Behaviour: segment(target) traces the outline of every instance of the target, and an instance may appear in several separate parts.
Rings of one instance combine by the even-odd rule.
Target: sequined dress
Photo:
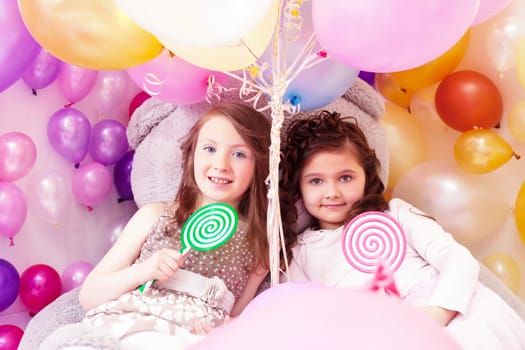
[[[109,328],[114,335],[119,338],[138,332],[155,331],[175,336],[178,326],[190,332],[204,324],[209,328],[221,325],[229,311],[220,300],[226,293],[236,298],[241,295],[247,284],[249,270],[254,260],[254,254],[249,248],[246,223],[239,222],[238,229],[227,243],[213,251],[202,252],[191,250],[186,257],[182,274],[189,272],[200,275],[200,280],[206,281],[204,289],[200,287],[193,293],[178,291],[176,281],[168,285],[157,283],[142,293],[137,290],[126,293],[118,299],[104,304],[88,311],[84,320],[85,324]],[[165,203],[163,212],[148,234],[136,263],[141,263],[161,248],[169,248],[180,250],[180,228],[176,227],[176,234],[168,236],[163,229],[170,218],[169,207]]]

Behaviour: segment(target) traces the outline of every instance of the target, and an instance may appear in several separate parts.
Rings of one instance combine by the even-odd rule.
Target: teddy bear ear
[[[156,125],[173,113],[178,107],[177,105],[163,101],[155,97],[151,97],[135,110],[130,119],[126,132],[129,144],[135,150],[137,147]]]
[[[342,97],[347,100],[367,114],[378,120],[385,112],[384,101],[380,94],[377,93],[370,85],[360,78],[356,78],[356,79],[350,88],[344,93]]]

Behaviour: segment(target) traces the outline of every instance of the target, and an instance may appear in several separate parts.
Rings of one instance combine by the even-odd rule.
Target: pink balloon
[[[61,66],[56,80],[58,85],[59,90],[62,94],[69,102],[71,104],[75,103],[83,99],[91,91],[95,84],[97,79],[98,71],[84,68],[69,64],[64,62]]]
[[[24,81],[31,89],[36,90],[44,88],[48,86],[56,80],[61,63],[61,61],[42,48],[37,57],[27,69],[22,77]]]
[[[395,298],[370,292],[352,290],[345,288],[329,288],[306,283],[284,283],[265,291],[256,297],[246,308],[240,316],[213,330],[192,349],[196,350],[235,349],[267,350],[272,348],[289,349],[354,349],[455,350],[461,349],[439,324],[416,309]]]
[[[215,75],[215,80],[222,85],[227,84],[228,78],[225,74],[204,69],[191,64],[176,56],[170,57],[167,52],[163,52],[154,59],[143,64],[127,70],[132,80],[143,90],[151,96],[156,96],[166,101],[181,104],[191,104],[204,101],[206,97],[208,86],[208,79],[211,75]]]
[[[74,173],[72,179],[72,189],[75,196],[80,203],[89,207],[94,206],[104,201],[109,194],[112,188],[112,176],[108,169],[103,164],[95,162],[92,162],[81,166]]]
[[[91,132],[89,148],[89,153],[94,161],[107,165],[112,165],[119,161],[126,153],[129,147],[126,134],[126,127],[116,120],[110,119],[104,119],[94,125]]]
[[[354,1],[342,0],[312,0],[314,29],[318,41],[331,57],[341,62],[361,70],[376,72],[390,72],[410,69],[433,60],[453,46],[471,26],[478,9],[479,0],[445,0],[439,1],[397,0]]]
[[[62,286],[60,276],[56,270],[50,266],[45,264],[37,264],[29,267],[23,272],[20,278],[20,290],[19,295],[22,302],[30,312],[35,314],[57,298],[61,293]]]
[[[48,121],[47,130],[48,140],[56,152],[66,159],[75,164],[84,159],[88,152],[89,140],[91,129],[91,125],[85,114],[74,108],[70,107],[61,109],[55,112]]]
[[[19,344],[24,333],[22,329],[17,326],[9,324],[0,325],[0,350],[17,350]]]
[[[93,98],[93,105],[101,112],[110,112],[118,105],[122,103],[125,97],[128,85],[130,79],[129,76],[125,70],[115,70],[111,71],[99,71],[98,78],[90,94]]]
[[[61,277],[63,292],[69,291],[81,285],[89,273],[94,267],[94,265],[88,262],[82,261],[78,261],[67,266],[63,272]]]
[[[27,210],[27,202],[24,193],[18,186],[13,183],[0,181],[0,235],[5,237],[11,239],[11,245],[13,245],[13,237],[16,236],[21,228],[26,218]]]
[[[493,17],[505,8],[511,1],[509,0],[480,0],[479,10],[478,8],[477,14],[473,22],[473,26],[474,25],[481,23]]]
[[[20,78],[31,62],[35,59],[38,54],[40,47],[30,34],[27,29],[20,15],[17,0],[0,0],[0,74],[0,92],[4,91]]]
[[[0,136],[0,181],[12,181],[17,180],[25,176],[33,167],[36,160],[36,146],[30,137],[23,133],[19,132],[10,132]]]

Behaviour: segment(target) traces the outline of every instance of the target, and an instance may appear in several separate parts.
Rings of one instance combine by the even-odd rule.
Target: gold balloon
[[[389,73],[376,73],[374,79],[374,84],[381,95],[390,101],[400,106],[405,108],[409,107],[413,92],[402,88],[392,77]]]
[[[454,149],[454,153],[455,159],[459,166],[465,171],[471,173],[488,173],[498,168],[509,160],[513,155],[517,158],[520,158],[513,151],[510,145],[502,138],[498,135],[488,130],[480,129],[472,129],[460,135],[455,144]]]
[[[411,91],[416,91],[422,88],[429,86],[442,80],[448,75],[453,72],[464,56],[469,43],[470,33],[469,29],[456,44],[446,52],[437,58],[421,66],[408,70],[389,73],[401,88]]]
[[[525,181],[521,186],[515,201],[514,214],[515,221],[518,232],[521,239],[525,245]]]
[[[484,258],[482,261],[485,266],[501,279],[508,288],[516,294],[520,293],[519,292],[520,282],[520,270],[518,265],[514,259],[506,254],[502,253],[494,253]]]
[[[231,45],[214,47],[193,47],[180,45],[169,41],[167,38],[158,37],[164,45],[177,56],[197,66],[211,70],[227,72],[246,68],[255,62],[263,54],[272,38],[277,21],[279,1],[275,0],[272,4],[268,12],[260,23],[238,42]]]
[[[399,106],[392,103],[385,103],[385,113],[381,119],[380,122],[384,129],[388,145],[389,157],[389,174],[387,187],[394,188],[400,177],[413,167],[427,159],[427,148],[423,134],[423,129],[417,120],[411,116],[407,110]]]
[[[525,38],[523,38],[520,43],[517,50],[517,74],[522,87],[525,89]]]
[[[520,141],[525,142],[525,100],[520,102],[519,102],[514,105],[509,113],[508,118],[508,125],[511,132],[513,136]]]
[[[163,47],[155,37],[138,26],[122,13],[113,0],[19,0],[19,6],[22,17],[29,31],[39,44],[53,55],[65,62],[86,68],[100,70],[113,70],[124,69],[142,64],[156,57],[161,51]]]

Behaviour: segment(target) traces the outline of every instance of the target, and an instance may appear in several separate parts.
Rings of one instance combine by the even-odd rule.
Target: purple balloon
[[[15,267],[8,261],[0,258],[0,312],[5,310],[15,301],[17,297],[19,292],[20,278],[19,274]]]
[[[57,77],[61,63],[61,61],[42,48],[36,59],[29,66],[22,77],[24,81],[31,89],[36,90],[44,88],[54,82]]]
[[[29,65],[36,57],[40,47],[30,34],[27,29],[21,17],[18,6],[17,0],[0,0],[0,74],[0,92],[5,90],[20,78]]]
[[[104,201],[109,194],[112,188],[112,181],[110,171],[103,165],[96,162],[92,162],[82,166],[73,173],[72,180],[72,189],[75,196],[80,203],[90,207],[94,206]]]
[[[54,113],[48,122],[47,129],[48,140],[56,152],[69,161],[76,164],[83,160],[87,154],[91,129],[90,122],[84,114],[78,110],[70,107],[61,109]]]
[[[18,349],[18,346],[24,333],[22,329],[17,326],[9,324],[0,325],[0,350],[14,350]]]
[[[62,290],[64,293],[73,289],[81,285],[89,273],[94,267],[94,265],[88,262],[82,261],[78,261],[67,266],[63,272],[61,276],[62,286]]]
[[[27,212],[27,202],[23,191],[18,186],[13,183],[0,181],[0,235],[10,239],[11,241],[11,245],[14,245],[12,239],[20,230],[25,220]]]
[[[115,165],[113,175],[116,188],[121,200],[133,200],[134,198],[132,191],[131,184],[131,177],[132,165],[135,152],[136,151],[132,150],[126,153]]]
[[[371,86],[375,86],[375,74],[374,72],[360,71],[358,75],[358,77],[365,81]]]
[[[90,154],[94,161],[107,165],[112,165],[122,158],[127,151],[129,147],[127,139],[125,126],[121,123],[112,119],[104,119],[93,126],[91,133],[89,148]]]

